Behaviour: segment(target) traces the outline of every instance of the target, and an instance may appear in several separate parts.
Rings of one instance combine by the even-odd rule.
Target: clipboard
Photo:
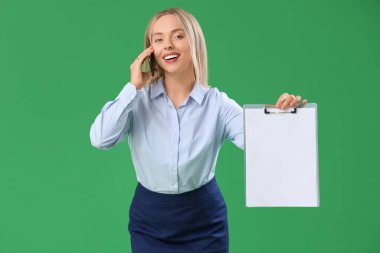
[[[308,103],[301,107],[290,107],[283,109],[277,108],[273,105],[259,104],[251,104],[243,105],[245,146],[244,150],[245,164],[245,185],[246,207],[320,207],[319,180],[317,110],[317,103]]]

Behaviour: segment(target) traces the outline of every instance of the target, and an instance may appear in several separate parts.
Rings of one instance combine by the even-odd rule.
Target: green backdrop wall
[[[219,154],[216,175],[227,204],[230,233],[230,252],[380,252],[379,151],[379,139],[380,23],[380,2],[376,0],[264,1],[145,1],[132,3],[128,1],[52,0],[20,1],[0,0],[0,136],[0,253],[37,253],[131,252],[128,228],[128,210],[137,183],[127,140],[107,152],[91,147],[89,135],[90,126],[106,101],[113,100],[130,77],[129,66],[142,50],[145,30],[149,20],[157,11],[171,7],[179,7],[192,13],[200,23],[206,38],[209,61],[209,84],[223,91],[241,105],[253,103],[275,103],[279,95],[284,92],[301,96],[318,105],[319,169],[321,205],[317,208],[246,208],[244,191],[244,152],[229,141],[224,144]]]

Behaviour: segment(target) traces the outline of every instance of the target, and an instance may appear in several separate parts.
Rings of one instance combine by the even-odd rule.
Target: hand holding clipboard
[[[300,105],[297,105],[301,99],[301,96],[297,95],[299,96],[290,95],[287,93],[283,93],[279,98],[275,106],[278,108],[284,109],[288,106],[293,107],[300,107],[304,106],[307,102],[307,99],[304,99]]]

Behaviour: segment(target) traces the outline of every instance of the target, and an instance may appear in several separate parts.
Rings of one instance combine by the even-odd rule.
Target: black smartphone
[[[154,75],[154,69],[155,61],[154,54],[152,53],[149,58],[149,59],[150,70],[153,78]]]

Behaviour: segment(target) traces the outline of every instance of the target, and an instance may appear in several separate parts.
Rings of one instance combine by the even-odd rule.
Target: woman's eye
[[[183,38],[183,36],[182,35],[178,35],[174,37]],[[157,42],[161,40],[163,39],[157,39],[153,42]]]

